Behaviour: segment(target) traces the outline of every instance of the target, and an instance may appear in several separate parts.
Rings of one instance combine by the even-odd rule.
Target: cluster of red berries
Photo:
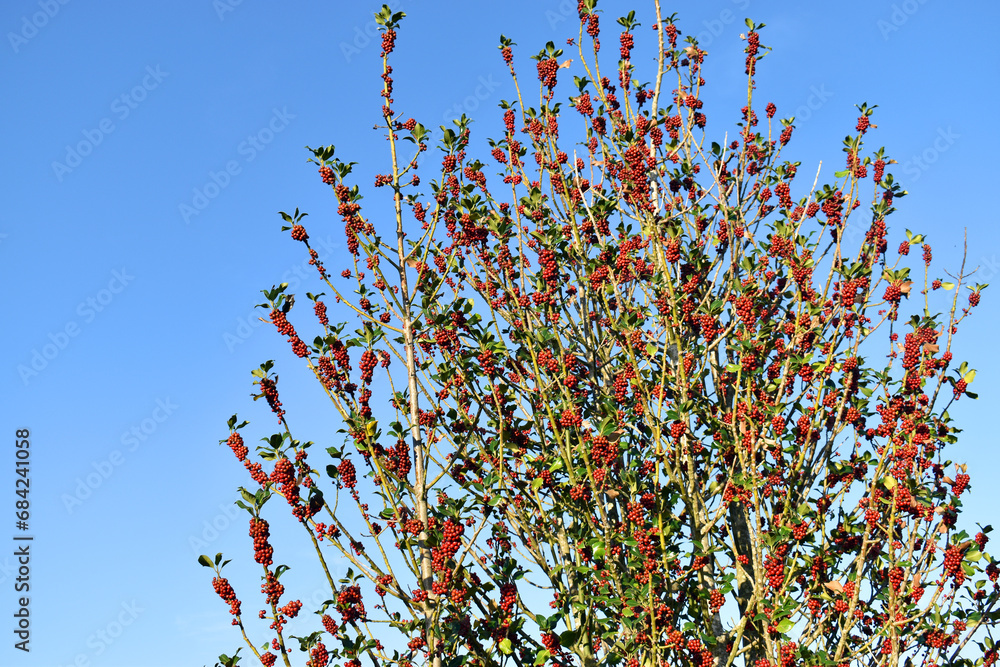
[[[295,618],[298,614],[302,607],[302,602],[299,600],[293,600],[288,603],[277,611],[289,618]]]
[[[324,183],[330,185],[335,185],[336,182],[333,170],[330,167],[324,166],[318,170]]]
[[[310,654],[310,660],[306,663],[306,667],[325,667],[329,664],[330,658],[329,654],[325,646],[322,642],[318,642],[315,647],[312,648]]]
[[[273,547],[268,543],[269,535],[269,527],[267,521],[253,516],[250,520],[249,536],[253,539],[255,561],[263,565],[272,565]]]
[[[883,178],[885,165],[885,160],[879,159],[874,162],[873,169],[873,179],[876,184],[881,182]]]
[[[569,428],[580,427],[582,424],[582,418],[578,411],[574,408],[568,408],[560,415],[559,424],[564,428]]]
[[[900,567],[894,567],[888,572],[888,577],[890,588],[894,591],[899,591],[904,578],[904,570]]]
[[[959,380],[955,383],[954,390],[954,396],[956,400],[960,398],[966,392],[967,386],[967,382],[964,378]]]
[[[286,457],[279,458],[270,477],[271,482],[278,485],[282,485],[290,483],[295,480],[295,471],[292,462]]]
[[[627,505],[626,519],[631,522],[637,524],[643,524],[645,520],[645,513],[641,504],[633,502],[629,502]]]
[[[285,412],[279,399],[275,381],[269,378],[265,377],[260,379],[259,383],[262,391],[262,394],[266,399],[272,411],[278,416],[279,422],[283,420]]]
[[[365,618],[365,609],[361,595],[360,586],[344,586],[338,594],[336,603],[341,614],[343,623],[348,623]]]
[[[340,483],[347,488],[352,489],[357,485],[356,471],[353,463],[348,459],[343,459],[338,468]]]
[[[555,654],[559,652],[561,648],[561,642],[559,636],[554,633],[548,632],[541,635],[541,642],[550,653]]]
[[[969,294],[968,300],[970,307],[976,307],[980,302],[980,291],[974,291]]]
[[[765,559],[765,575],[768,579],[770,586],[774,589],[779,589],[784,580],[784,559],[769,555]]]
[[[265,580],[261,587],[261,591],[266,597],[266,602],[270,605],[277,605],[277,604],[284,592],[284,586],[278,580],[272,571],[267,571]]]
[[[505,583],[500,586],[500,597],[499,608],[503,611],[505,615],[510,615],[517,601],[517,589],[515,583]]]
[[[858,119],[856,127],[856,131],[862,134],[866,132],[870,125],[869,117],[865,116],[858,117]]]
[[[667,241],[665,252],[665,258],[668,263],[677,263],[681,257],[681,243],[679,238],[672,238]]]
[[[632,33],[625,32],[620,34],[620,58],[623,60],[629,60],[631,51],[634,47],[634,39]]]
[[[775,194],[779,197],[779,205],[783,208],[790,208],[793,206],[793,202],[790,196],[790,185],[786,182],[781,182],[776,184],[774,190]]]
[[[337,624],[333,618],[328,615],[324,614],[321,618],[322,623],[327,632],[335,636],[339,629]]]
[[[394,49],[394,45],[396,37],[396,32],[392,29],[387,29],[382,35],[382,49],[381,58],[391,53]]]
[[[241,436],[238,432],[234,431],[227,440],[227,442],[239,461],[244,461],[248,453],[248,449],[245,445]]]
[[[894,304],[898,304],[902,296],[901,286],[897,283],[890,283],[887,287],[883,297],[884,300]]]
[[[782,146],[786,145],[789,141],[791,137],[793,130],[793,126],[788,124],[783,130],[779,138],[779,141]]]
[[[308,235],[304,227],[304,226],[297,224],[292,227],[291,232],[291,237],[295,240],[299,241],[304,242],[308,240]]]
[[[929,265],[932,260],[932,250],[930,244],[925,244],[922,246],[923,256],[923,260],[925,265]]]
[[[506,46],[501,49],[502,56],[504,61],[506,65],[511,65],[513,59],[512,50],[510,46]]]
[[[755,74],[756,55],[759,49],[759,35],[757,32],[751,31],[747,36],[748,45],[746,50],[747,56],[745,73],[751,76]]]
[[[774,257],[789,257],[795,253],[795,245],[794,241],[787,237],[776,235],[772,236],[769,251],[770,255]]]
[[[556,86],[557,80],[557,76],[559,65],[556,59],[548,58],[539,61],[537,64],[538,79],[551,91]]]
[[[804,539],[808,534],[808,523],[804,522],[800,522],[792,525],[792,532],[794,539],[800,541]]]
[[[241,612],[241,603],[237,598],[233,589],[227,579],[216,577],[212,581],[213,587],[218,595],[227,603],[230,605],[230,613],[235,616],[240,616]],[[234,624],[236,623],[234,618]]]
[[[318,319],[323,326],[329,326],[329,321],[327,315],[327,307],[325,303],[319,300],[317,300],[314,305],[314,311]]]
[[[982,532],[978,532],[974,539],[980,551],[986,550],[984,549],[988,541],[988,537]]]
[[[275,664],[277,657],[276,655],[268,651],[260,655],[260,660],[264,667],[271,667]]]
[[[465,529],[462,523],[450,518],[442,526],[442,536],[440,544],[432,550],[432,562],[433,568],[437,571],[442,571],[448,569],[448,561],[455,556],[461,547],[461,539]]]
[[[359,368],[361,372],[361,378],[363,383],[367,384],[371,383],[373,371],[378,362],[375,354],[370,350],[365,350],[362,354],[359,364]]]
[[[971,477],[968,474],[960,473],[956,475],[956,477],[953,486],[953,492],[955,496],[960,496],[967,487]]]
[[[268,483],[268,476],[263,470],[261,464],[256,462],[251,463],[248,459],[243,461],[244,466],[250,474],[253,479],[262,487]]]
[[[963,554],[957,547],[951,546],[946,551],[944,557],[944,571],[950,576],[956,578],[962,573],[962,566]]]
[[[270,314],[270,318],[273,323],[281,334],[290,337],[297,336],[293,326],[288,321],[285,313],[277,309],[273,309]]]

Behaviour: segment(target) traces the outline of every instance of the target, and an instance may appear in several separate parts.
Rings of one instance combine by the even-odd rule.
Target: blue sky
[[[0,492],[0,593],[0,664],[16,667],[209,665],[239,645],[225,606],[210,589],[211,573],[194,562],[198,553],[223,551],[245,564],[252,558],[245,517],[232,509],[236,487],[248,481],[222,440],[228,417],[238,411],[261,435],[272,432],[273,416],[251,400],[251,369],[273,357],[282,376],[282,400],[308,440],[337,445],[335,414],[275,330],[256,321],[261,289],[285,281],[299,292],[319,289],[299,245],[280,232],[279,210],[309,212],[309,233],[333,274],[349,263],[333,195],[320,181],[304,147],[335,143],[339,157],[356,161],[363,189],[388,162],[384,139],[372,129],[380,109],[379,51],[372,15],[382,3],[308,1],[282,4],[246,0],[184,0],[168,3],[8,0],[0,9],[5,204],[0,212],[0,268],[9,298],[1,334],[5,471]],[[1000,70],[997,3],[924,0],[811,3],[717,0],[677,9],[682,34],[698,34],[707,57],[706,114],[715,137],[733,129],[743,102],[743,17],[766,23],[761,42],[775,49],[759,66],[758,100],[776,102],[779,118],[796,114],[798,128],[787,152],[812,174],[821,159],[825,175],[842,167],[841,141],[854,128],[859,103],[879,104],[867,146],[885,145],[909,194],[891,219],[890,248],[902,241],[904,227],[925,234],[934,248],[936,270],[957,269],[967,228],[969,266],[979,266],[979,282],[1000,282],[1000,234],[990,201],[996,166],[986,153],[998,145],[996,72]],[[532,53],[575,34],[575,2],[550,0],[479,2],[395,0],[390,6],[407,12],[395,53],[396,108],[433,129],[464,112],[474,119],[473,145],[482,148],[501,125],[500,100],[515,97],[496,45],[501,31],[516,41],[516,63],[525,78],[534,78]],[[964,520],[989,523],[1000,500],[992,418],[1000,404],[995,334],[998,321],[994,286],[956,341],[955,356],[977,368],[978,403],[965,398],[952,411],[966,431],[952,456],[969,464],[973,490]],[[31,654],[13,649],[13,449],[8,443],[18,427],[31,430]],[[642,44],[650,24],[647,4],[603,1],[605,41],[613,44],[614,19],[636,6]],[[250,600],[257,587],[256,571],[235,561],[230,571]],[[305,554],[298,532],[288,535],[289,559]],[[288,576],[306,591],[314,582],[304,567]],[[281,522],[273,521],[274,544],[283,544]],[[370,195],[369,208],[386,201]]]

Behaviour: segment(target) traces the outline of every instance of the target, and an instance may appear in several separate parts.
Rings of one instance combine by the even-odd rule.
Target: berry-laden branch
[[[517,99],[501,101],[503,136],[474,145],[468,117],[440,130],[441,166],[423,185],[432,130],[396,111],[392,63],[403,14],[384,7],[376,16],[382,31],[382,129],[388,140],[390,169],[374,176],[374,187],[391,190],[395,245],[362,209],[354,162],[343,162],[332,145],[309,150],[342,221],[352,265],[333,278],[310,247],[303,213],[280,214],[293,240],[305,243],[326,292],[360,323],[331,323],[323,294],[308,293],[319,334],[309,344],[286,284],[264,290],[269,320],[313,373],[337,411],[344,445],[327,447],[326,479],[308,463],[310,443],[293,439],[271,360],[253,372],[254,382],[282,427],[250,455],[233,416],[227,442],[257,486],[240,491],[269,608],[268,646],[255,649],[217,555],[213,583],[261,664],[293,661],[283,628],[306,626],[299,601],[283,602],[284,550],[273,548],[263,505],[279,495],[310,537],[330,598],[316,611],[322,625],[296,637],[306,665],[458,665],[760,667],[941,664],[992,665],[997,655],[987,634],[996,622],[1000,568],[986,551],[990,525],[970,533],[958,523],[971,475],[950,457],[961,433],[947,409],[969,393],[976,371],[952,358],[958,327],[979,303],[984,285],[971,285],[966,308],[957,295],[970,278],[963,265],[950,283],[935,277],[928,238],[911,232],[893,253],[887,220],[905,194],[886,149],[867,150],[875,107],[865,104],[844,147],[847,162],[830,183],[797,181],[800,164],[787,158],[795,121],[760,99],[764,25],[747,20],[744,69],[748,92],[735,129],[711,141],[703,99],[708,53],[653,1],[648,13],[618,17],[616,80],[601,74],[603,13],[596,0],[580,0],[576,71],[553,41],[532,56],[539,102],[526,107],[512,39],[499,37]],[[642,84],[643,21],[653,22],[656,71]],[[920,300],[907,263],[912,246],[920,246],[924,277]],[[348,560],[348,577],[334,581],[329,554]]]

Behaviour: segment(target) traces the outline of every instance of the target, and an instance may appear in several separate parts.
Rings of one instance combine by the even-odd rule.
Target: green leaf
[[[560,641],[563,646],[569,648],[576,644],[580,635],[579,629],[572,631],[568,630],[560,634]]]
[[[506,638],[501,641],[499,646],[501,651],[506,655],[510,655],[512,652],[512,646],[510,638]]]
[[[202,555],[198,557],[198,562],[202,565],[206,567],[212,568],[213,566],[212,560],[206,555]]]
[[[791,619],[785,619],[781,621],[777,627],[778,632],[782,634],[786,633],[793,627],[793,623]]]
[[[544,479],[540,477],[539,477],[532,481],[532,489],[535,490],[539,489],[544,483]]]

